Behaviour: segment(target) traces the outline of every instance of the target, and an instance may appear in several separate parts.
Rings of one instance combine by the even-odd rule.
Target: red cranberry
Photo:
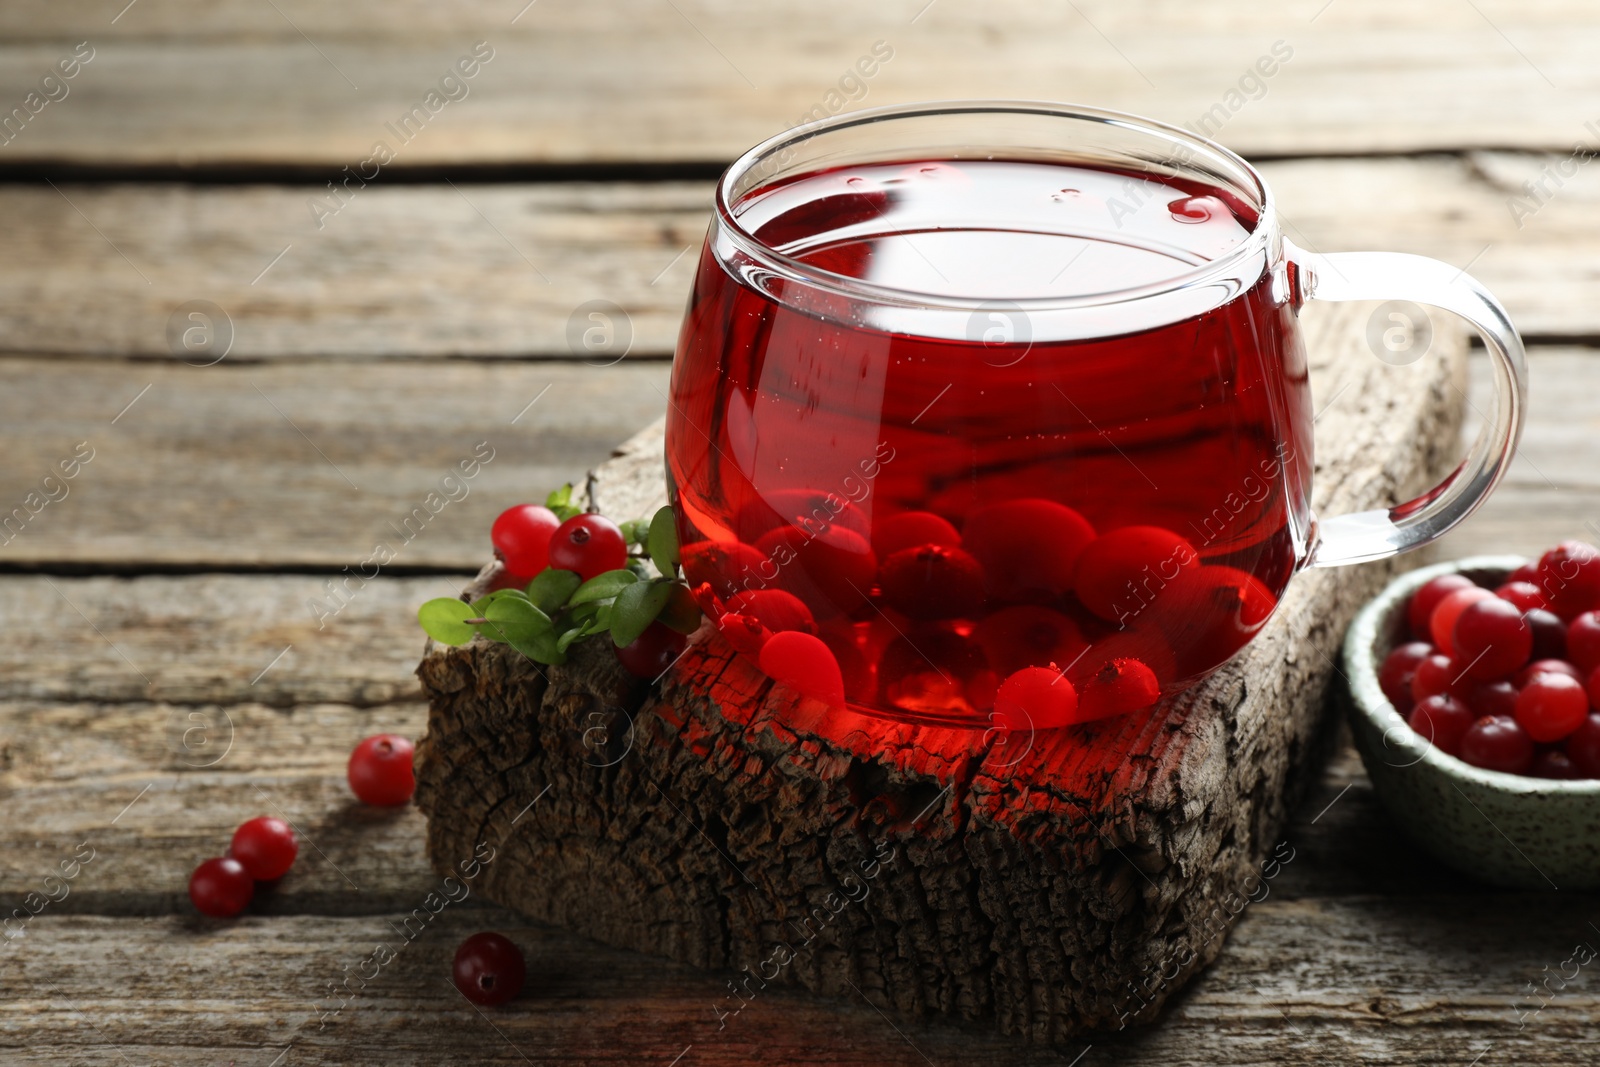
[[[1446,573],[1433,578],[1414,593],[1408,605],[1408,620],[1412,633],[1420,639],[1431,639],[1430,619],[1435,608],[1451,592],[1474,587],[1474,582],[1459,573]]]
[[[1484,680],[1506,676],[1527,662],[1532,648],[1532,631],[1523,620],[1521,611],[1508,601],[1492,596],[1467,605],[1458,618],[1452,632],[1454,658],[1461,663],[1467,678]]]
[[[1459,751],[1463,736],[1476,720],[1473,712],[1459,700],[1446,694],[1438,694],[1419,702],[1406,719],[1412,730],[1447,754],[1456,755]]]
[[[1586,673],[1600,666],[1600,612],[1589,611],[1579,615],[1568,624],[1566,633],[1567,657],[1577,668]]]
[[[1005,501],[979,509],[967,517],[962,533],[962,546],[978,560],[985,573],[990,594],[999,599],[1026,599],[1033,595],[1059,596],[1071,591],[1075,566],[1083,549],[1096,537],[1092,526],[1077,511],[1048,499],[1026,498]]]
[[[273,881],[283,876],[291,868],[298,854],[298,842],[293,830],[284,820],[263,816],[245,822],[235,831],[228,854],[240,863],[254,880]]]
[[[771,559],[777,575],[777,583],[804,601],[816,618],[825,619],[850,614],[865,603],[877,574],[877,559],[865,537],[848,528],[832,526],[813,536],[791,525],[764,533],[756,547]]]
[[[1419,701],[1446,691],[1460,699],[1465,699],[1472,683],[1463,677],[1460,666],[1452,657],[1435,652],[1419,663],[1412,678],[1412,696]]]
[[[1563,659],[1542,659],[1531,662],[1517,672],[1512,681],[1517,689],[1525,688],[1535,676],[1545,673],[1556,673],[1566,675],[1582,683],[1585,677],[1570,663]]]
[[[554,533],[549,543],[548,560],[550,566],[576,572],[586,581],[604,572],[621,569],[627,566],[626,540],[616,525],[601,515],[584,513],[565,520]]]
[[[1157,598],[1151,608],[1154,622],[1166,635],[1178,662],[1176,675],[1184,677],[1202,674],[1231,658],[1262,627],[1277,604],[1272,592],[1259,580],[1245,571],[1221,565],[1207,565],[1185,569]]]
[[[1472,765],[1482,768],[1516,774],[1524,774],[1531,764],[1534,752],[1532,740],[1514,719],[1496,716],[1480,719],[1467,729],[1461,738],[1459,758]]]
[[[1454,651],[1453,632],[1458,619],[1468,606],[1481,600],[1493,599],[1493,594],[1488,590],[1474,586],[1470,588],[1456,590],[1446,595],[1435,608],[1430,620],[1430,631],[1433,642],[1442,650]]]
[[[768,558],[751,545],[736,541],[701,541],[683,546],[680,552],[685,577],[692,588],[708,586],[717,597],[726,599],[745,589],[760,588],[775,578],[776,572]]]
[[[506,510],[497,517],[491,528],[491,541],[497,553],[504,562],[508,571],[521,578],[523,584],[546,569],[551,538],[562,522],[549,508],[532,504],[521,504]]]
[[[189,882],[190,899],[198,911],[207,916],[222,918],[237,916],[247,907],[253,897],[254,881],[240,860],[229,857],[217,857],[205,861],[195,869]]]
[[[1589,674],[1586,684],[1586,689],[1589,696],[1592,709],[1600,709],[1600,666]]]
[[[758,663],[761,649],[770,637],[772,633],[756,619],[736,612],[727,612],[717,619],[718,630],[734,649]]]
[[[1433,653],[1433,647],[1425,642],[1411,642],[1398,646],[1386,656],[1378,672],[1379,685],[1385,696],[1400,714],[1405,715],[1415,704],[1412,688],[1413,678],[1420,663]]]
[[[377,806],[394,806],[404,804],[411,798],[415,787],[413,760],[414,746],[408,738],[393,734],[380,734],[364,739],[353,750],[347,769],[348,779],[353,792],[362,802]]]
[[[628,672],[636,677],[652,680],[659,678],[679,657],[687,643],[687,637],[657,621],[651,623],[635,640],[626,646],[613,646],[617,659]]]
[[[985,577],[982,568],[973,556],[959,548],[934,544],[925,544],[899,550],[883,560],[879,574],[879,582],[884,601],[914,619],[930,620],[971,616],[980,608],[984,598]]]
[[[1527,582],[1509,581],[1494,590],[1496,596],[1514,605],[1521,611],[1525,611],[1547,607],[1543,594],[1537,585]]]
[[[1044,667],[1026,667],[1010,675],[999,687],[994,698],[994,723],[1007,730],[1050,729],[1065,726],[1077,721],[1078,697],[1072,683],[1059,671]]]
[[[1543,554],[1538,565],[1538,583],[1553,611],[1564,620],[1569,620],[1586,611],[1600,606],[1600,552],[1591,545],[1576,541],[1565,541]]]
[[[1199,555],[1187,540],[1164,528],[1152,526],[1129,526],[1106,532],[1085,547],[1078,559],[1074,582],[1079,601],[1098,617],[1128,626],[1152,606],[1185,571],[1200,567]]]
[[[1052,663],[1062,668],[1072,665],[1088,646],[1077,624],[1069,617],[1051,609],[1034,605],[1017,605],[1001,609],[979,620],[973,629],[972,637],[982,648],[990,667],[1000,676],[1008,676],[1026,667],[1045,667]]]
[[[1558,749],[1552,749],[1540,753],[1536,756],[1528,772],[1531,776],[1548,779],[1570,780],[1583,777],[1566,753]]]
[[[762,672],[804,695],[834,707],[842,707],[846,704],[842,671],[831,649],[818,637],[798,631],[783,631],[772,635],[761,648],[759,662]]]
[[[1136,659],[1121,658],[1112,660],[1099,669],[1086,684],[1079,698],[1079,721],[1088,721],[1139,710],[1155,704],[1160,696],[1160,687],[1155,673],[1146,664]]]
[[[745,591],[734,595],[727,602],[727,610],[754,619],[769,631],[795,630],[816,635],[818,629],[810,609],[799,598],[784,590],[775,588]]]
[[[1535,609],[1527,612],[1524,617],[1533,633],[1533,648],[1530,655],[1534,660],[1564,658],[1567,652],[1566,641],[1567,628],[1565,623],[1552,612],[1544,609]]]
[[[1589,710],[1587,694],[1581,683],[1564,674],[1548,672],[1535,676],[1518,695],[1515,720],[1532,739],[1539,742],[1559,741],[1574,732],[1587,718]]]
[[[958,547],[962,544],[960,534],[952,524],[940,516],[926,511],[910,511],[891,516],[877,523],[872,529],[871,544],[878,558],[883,559],[901,550],[927,544]]]
[[[733,524],[742,541],[753,543],[774,530],[791,529],[798,531],[802,537],[818,536],[830,529],[849,530],[864,539],[870,537],[870,525],[865,514],[857,505],[836,493],[808,488],[774,490],[740,507]]]
[[[1517,698],[1519,694],[1517,686],[1504,680],[1473,683],[1465,697],[1466,706],[1478,717],[1489,715],[1499,715],[1514,716]]]
[[[887,703],[922,715],[967,716],[992,705],[999,680],[976,641],[947,628],[926,625],[897,636],[885,646],[879,659],[878,673],[882,699]]]
[[[458,948],[453,959],[453,980],[458,990],[472,1002],[484,1006],[496,1006],[512,1000],[521,992],[526,976],[525,960],[520,950],[508,939],[498,933],[482,932],[467,938]]]
[[[1600,714],[1591,713],[1565,741],[1564,750],[1580,776],[1584,778],[1600,778]]]
[[[1538,560],[1531,560],[1524,563],[1511,572],[1506,578],[1506,582],[1519,582],[1531,584],[1537,586],[1539,581]]]

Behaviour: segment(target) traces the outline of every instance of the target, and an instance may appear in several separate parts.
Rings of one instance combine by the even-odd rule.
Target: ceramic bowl
[[[1398,824],[1428,852],[1461,872],[1499,886],[1528,889],[1600,890],[1600,780],[1562,781],[1526,777],[1476,768],[1435,748],[1413,732],[1379,688],[1377,671],[1387,653],[1407,638],[1406,606],[1411,594],[1434,577],[1456,571],[1491,589],[1526,560],[1519,557],[1485,555],[1427,567],[1403,574],[1360,611],[1347,631],[1342,657],[1353,736],[1377,795]]]

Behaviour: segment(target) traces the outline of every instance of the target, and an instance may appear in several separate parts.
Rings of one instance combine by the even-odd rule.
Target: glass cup
[[[686,574],[698,602],[742,656],[808,697],[906,723],[1047,728],[1143,709],[1207,676],[1261,630],[1295,571],[1382,559],[1430,543],[1470,514],[1499,481],[1518,442],[1525,400],[1523,347],[1500,304],[1463,271],[1426,257],[1382,252],[1311,254],[1284,239],[1264,179],[1238,155],[1180,129],[1124,114],[1041,102],[955,102],[859,111],[785,132],[745,153],[723,176],[674,360],[666,441],[667,471]],[[1420,301],[1456,313],[1477,328],[1494,360],[1497,404],[1460,466],[1424,496],[1390,508],[1319,519],[1310,512],[1313,409],[1297,312],[1307,299]]]

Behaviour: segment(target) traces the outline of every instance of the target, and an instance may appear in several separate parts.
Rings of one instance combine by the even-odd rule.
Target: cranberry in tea
[[[715,232],[701,260],[674,366],[667,461],[686,573],[701,607],[715,619],[734,612],[744,654],[843,686],[850,707],[904,721],[984,723],[994,718],[996,693],[1046,692],[1054,703],[1034,717],[1047,722],[1136,709],[1201,679],[1249,640],[1272,612],[1306,546],[1311,420],[1303,353],[1289,293],[1274,271],[1195,289],[1179,315],[1121,322],[1116,294],[1156,292],[1240,248],[1259,220],[1235,193],[1182,178],[1034,161],[930,159],[813,171],[754,186],[728,208],[744,233],[819,284],[803,286],[719,254]],[[750,594],[781,590],[826,634],[767,658],[759,645],[780,633]],[[1080,702],[1068,714],[1061,690],[1016,674],[1052,666],[1072,684]],[[1065,327],[1049,311],[1078,304],[1101,315],[1090,327]],[[843,670],[811,661],[844,654]]]

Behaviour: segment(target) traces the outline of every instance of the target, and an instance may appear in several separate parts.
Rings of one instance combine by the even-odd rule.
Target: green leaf
[[[568,603],[571,596],[582,584],[582,578],[575,572],[548,567],[527,584],[526,595],[547,614],[553,614]]]
[[[610,628],[613,642],[619,647],[624,647],[638,638],[658,616],[671,597],[674,583],[667,579],[629,585],[618,594],[613,604]]]
[[[577,640],[587,636],[581,626],[561,633],[556,640],[556,648],[564,654],[568,651],[571,645]]]
[[[471,606],[477,615],[482,616],[489,605],[502,598],[509,597],[528,601],[528,596],[521,589],[513,589],[496,590],[472,602]]]
[[[554,627],[549,617],[529,600],[516,598],[501,598],[488,606],[484,617],[491,621],[484,626],[485,630],[497,630],[503,639],[514,648],[541,663],[552,664],[564,662],[565,657],[557,647]]]
[[[428,601],[419,608],[418,621],[431,638],[445,645],[459,646],[469,643],[476,632],[476,627],[466,624],[465,619],[477,617],[477,613],[471,605],[454,598],[437,598]]]
[[[679,548],[672,507],[664,506],[655,513],[650,522],[648,532],[648,549],[650,556],[658,571],[665,577],[674,577],[679,560]]]
[[[629,569],[618,569],[601,573],[585,582],[570,596],[568,603],[574,605],[600,600],[608,599],[617,595],[623,588],[635,584],[640,578]]]
[[[702,615],[701,610],[690,594],[687,586],[675,581],[672,585],[672,593],[657,619],[664,625],[680,633],[691,634],[700,626]]]
[[[557,515],[563,521],[581,513],[582,509],[572,504],[573,487],[570,482],[547,495],[545,506]]]

